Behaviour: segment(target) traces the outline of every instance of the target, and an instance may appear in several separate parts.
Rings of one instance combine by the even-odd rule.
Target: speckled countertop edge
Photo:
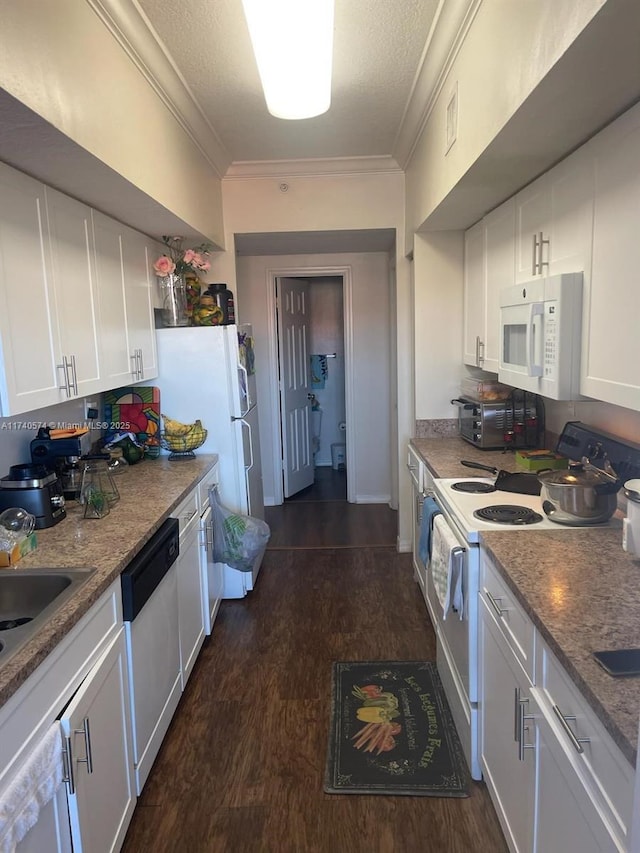
[[[172,512],[216,463],[218,458],[216,454],[201,454],[192,459],[169,461],[168,457],[144,461],[119,474],[115,480],[120,493],[120,499],[105,518],[98,520],[84,520],[82,507],[74,502],[67,503],[67,517],[56,526],[37,532],[38,548],[24,557],[14,568],[0,569],[0,572],[19,572],[24,569],[51,568],[65,569],[83,567],[96,569],[76,592],[39,630],[33,638],[3,663],[0,657],[0,706],[6,702],[100,597]]]
[[[629,762],[636,766],[640,704],[640,678],[613,678],[594,661],[591,652],[602,649],[640,647],[640,560],[634,559],[622,549],[621,522],[614,522],[614,526],[605,528],[580,528],[551,531],[485,532],[481,539],[497,568],[550,648]],[[416,439],[411,442],[421,455],[434,477],[483,476],[482,472],[459,465],[462,458],[481,462],[509,471],[518,470],[512,453],[478,450],[459,438]]]

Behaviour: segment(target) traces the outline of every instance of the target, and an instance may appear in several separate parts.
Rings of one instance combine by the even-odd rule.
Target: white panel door
[[[289,278],[278,278],[278,334],[280,377],[280,402],[283,448],[284,496],[288,497],[311,485],[314,479],[313,459],[311,449],[310,410],[309,348],[308,283],[304,280]]]

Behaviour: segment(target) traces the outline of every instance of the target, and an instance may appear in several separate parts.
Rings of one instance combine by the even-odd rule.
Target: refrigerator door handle
[[[250,464],[247,466],[245,466],[245,471],[247,472],[253,468],[254,462],[253,446],[252,437],[252,432],[251,427],[247,421],[243,419],[239,419],[242,425],[246,427],[248,431],[248,445],[250,453]]]
[[[240,418],[243,418],[248,412],[251,406],[251,402],[249,398],[248,383],[248,373],[246,368],[242,364],[238,363],[237,367],[239,376],[239,387],[241,400],[240,403]],[[244,399],[244,408],[243,408],[243,397]]]

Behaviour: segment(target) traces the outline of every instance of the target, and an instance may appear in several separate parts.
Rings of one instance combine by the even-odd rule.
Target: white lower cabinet
[[[631,823],[634,771],[510,592],[482,548],[481,553],[480,630],[480,690],[481,760],[484,777],[511,852],[524,853],[620,853],[627,850]]]
[[[510,849],[519,853],[533,850],[535,786],[535,757],[528,747],[531,742],[528,720],[522,721],[522,716],[529,717],[528,711],[530,682],[513,654],[481,594],[480,606],[481,704],[481,762],[484,776]]]
[[[560,744],[553,728],[553,722],[533,689],[530,708],[535,722],[533,728],[537,768],[536,791],[535,850],[539,853],[558,851],[565,853],[601,853],[605,851],[622,851],[627,847],[618,845],[602,815],[587,792],[578,773]]]
[[[60,720],[66,746],[66,757],[69,812],[74,852],[101,853],[120,849],[136,803],[133,781],[128,692],[124,627],[107,648],[65,710]]]
[[[180,507],[177,514],[180,524],[180,553],[177,563],[178,591],[178,618],[180,649],[180,657],[183,691],[205,638],[203,606],[204,596],[204,587],[200,563],[200,521],[197,490],[194,490],[190,496]]]
[[[0,710],[0,799],[11,786],[19,770],[52,725],[59,725],[61,753],[68,736],[71,746],[71,762],[65,761],[67,773],[70,764],[74,780],[62,784],[54,796],[39,813],[38,820],[17,847],[18,853],[87,853],[119,850],[135,807],[126,661],[119,578],[102,596]]]

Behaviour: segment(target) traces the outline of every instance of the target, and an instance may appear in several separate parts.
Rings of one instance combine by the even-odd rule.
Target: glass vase
[[[161,314],[163,326],[170,327],[188,326],[189,322],[187,307],[186,282],[183,274],[174,273],[159,277],[162,300],[162,309]]]

